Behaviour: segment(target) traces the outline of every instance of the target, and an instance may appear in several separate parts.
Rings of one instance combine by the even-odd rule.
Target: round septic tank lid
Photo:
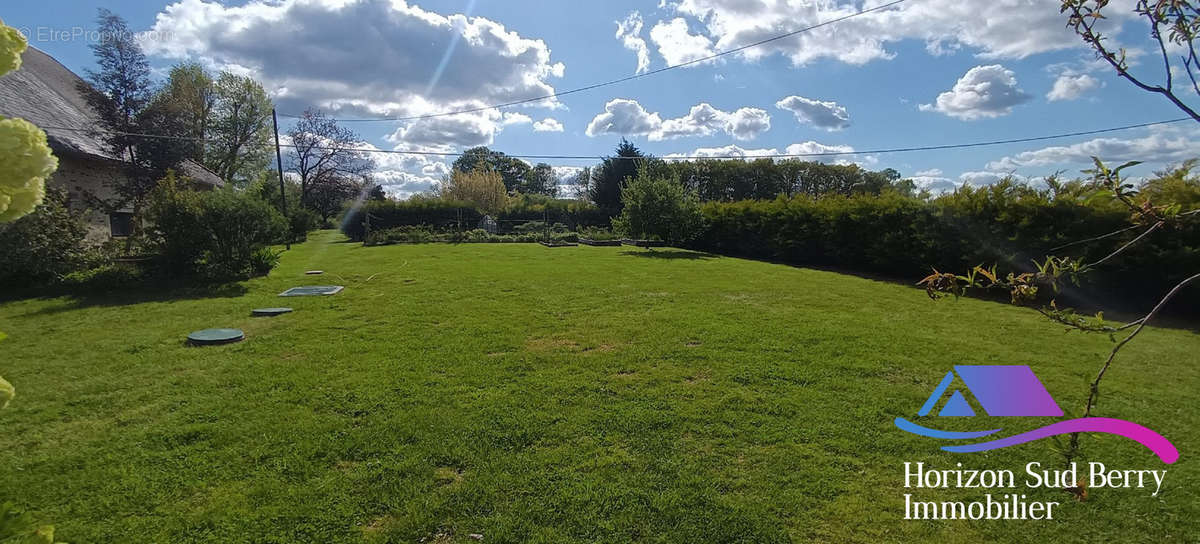
[[[219,328],[215,329],[207,329],[194,332],[188,335],[188,343],[199,346],[206,345],[216,345],[232,343],[242,341],[245,337],[243,331],[238,329],[226,329]]]
[[[260,308],[252,310],[252,315],[259,317],[272,317],[292,312],[293,308],[281,307],[275,308]]]

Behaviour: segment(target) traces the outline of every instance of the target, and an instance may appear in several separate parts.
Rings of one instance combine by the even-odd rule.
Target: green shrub
[[[997,263],[1002,269],[1029,271],[1032,259],[1046,254],[1058,246],[1112,232],[1129,225],[1129,214],[1110,202],[1089,201],[1069,194],[1058,194],[1006,181],[982,188],[966,187],[930,201],[897,193],[783,197],[766,201],[710,202],[701,205],[707,226],[690,247],[706,251],[807,265],[820,265],[881,274],[896,278],[921,278],[933,268],[944,271],[966,270],[976,265]],[[1128,301],[1139,307],[1181,280],[1180,274],[1200,267],[1200,220],[1173,232],[1158,232],[1087,278],[1084,288],[1061,295],[1064,299],[1130,308]],[[1095,262],[1129,239],[1116,237],[1074,246],[1057,253]]]
[[[148,220],[152,223],[151,239],[159,254],[161,267],[169,274],[195,276],[214,281],[229,281],[263,273],[264,260],[254,260],[257,251],[282,239],[288,231],[287,223],[275,208],[251,193],[238,191],[232,188],[208,192],[196,192],[178,188],[173,176],[168,176],[152,194]]]
[[[47,191],[44,201],[34,212],[10,223],[0,224],[0,284],[10,287],[24,287],[56,283],[64,276],[87,262],[88,256],[83,244],[87,233],[86,226],[65,206],[66,194],[61,191],[51,189]]]
[[[458,232],[436,232],[423,227],[398,227],[396,228],[374,231],[365,239],[365,245],[374,246],[407,243],[533,243],[545,241],[545,235],[541,233],[507,234],[509,235],[493,234],[481,229]],[[558,232],[550,234],[550,242],[578,242],[578,235],[574,233],[569,233]]]
[[[66,275],[62,281],[63,286],[70,291],[83,292],[103,292],[129,288],[132,285],[136,285],[143,280],[143,272],[133,265],[117,263],[76,271]]]
[[[256,276],[265,276],[278,265],[282,252],[277,251],[269,247],[262,247],[252,253],[250,259],[250,266],[252,274]]]
[[[619,216],[613,220],[613,230],[634,238],[663,240],[669,242],[685,242],[695,237],[703,226],[703,218],[698,199],[694,192],[687,189],[676,178],[655,175],[644,168],[639,168],[638,175],[621,188],[622,210]]]

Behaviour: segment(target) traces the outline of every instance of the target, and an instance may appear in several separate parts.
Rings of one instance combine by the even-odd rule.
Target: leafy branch
[[[1091,263],[1070,257],[1047,256],[1041,261],[1033,260],[1034,271],[999,275],[995,266],[975,266],[964,274],[945,273],[935,270],[919,282],[930,298],[936,300],[949,296],[961,297],[973,289],[1009,291],[1012,304],[1032,306],[1046,288],[1057,294],[1065,282],[1079,286],[1084,275],[1125,253],[1155,232],[1180,223],[1200,213],[1200,209],[1182,212],[1180,204],[1155,205],[1149,198],[1140,196],[1133,185],[1122,180],[1121,171],[1139,163],[1130,162],[1113,169],[1106,167],[1099,159],[1093,158],[1096,167],[1085,172],[1092,175],[1091,186],[1095,189],[1088,199],[1108,198],[1117,200],[1131,212],[1130,220],[1135,224],[1107,234],[1060,246],[1056,249],[1112,238],[1135,229],[1141,229],[1140,233],[1111,252]],[[1071,330],[1108,334],[1115,344],[1090,386],[1083,417],[1090,417],[1099,395],[1100,384],[1121,349],[1141,333],[1145,326],[1159,314],[1162,308],[1186,286],[1200,278],[1200,274],[1195,274],[1178,283],[1142,318],[1120,325],[1107,323],[1101,311],[1093,317],[1086,317],[1069,308],[1059,308],[1054,300],[1036,309],[1046,318]],[[1069,447],[1063,452],[1068,463],[1079,453],[1078,433],[1072,433]],[[1116,334],[1130,328],[1134,329],[1120,341],[1116,341]]]

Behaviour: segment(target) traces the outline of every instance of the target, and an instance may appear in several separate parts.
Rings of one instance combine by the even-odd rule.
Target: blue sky
[[[713,153],[861,150],[1037,136],[1177,118],[1183,114],[1162,99],[1135,88],[1098,63],[1065,27],[1056,2],[1041,0],[956,1],[910,0],[902,5],[718,60],[564,97],[549,108],[544,104],[416,122],[355,123],[351,126],[380,149],[456,151],[479,143],[513,154],[606,154],[624,135],[649,152],[664,156],[721,148]],[[140,32],[153,65],[162,70],[185,58],[257,76],[275,96],[281,114],[317,106],[345,118],[418,115],[514,100],[630,75],[639,70],[639,48],[644,47],[649,70],[861,10],[862,2],[747,0],[614,1],[588,2],[309,0],[230,2],[134,0],[110,6]],[[1094,136],[961,150],[847,157],[873,169],[891,167],[937,190],[965,182],[986,183],[1009,171],[1032,178],[1061,170],[1075,174],[1095,152],[1110,160],[1143,159],[1140,175],[1200,153],[1194,122]],[[95,29],[95,2],[9,2],[0,11],[5,23],[28,31],[32,43],[80,74],[94,65],[86,36],[70,37],[78,29]],[[380,163],[391,192],[402,195],[429,188],[445,170],[445,162],[423,157],[386,156]],[[1113,40],[1133,50],[1137,70],[1156,83],[1163,75],[1141,23],[1123,15],[1129,2],[1112,3]],[[586,166],[591,161],[559,160],[555,166]],[[437,85],[429,84],[443,58],[446,62]],[[445,53],[457,34],[453,54]],[[54,40],[51,30],[68,35]]]

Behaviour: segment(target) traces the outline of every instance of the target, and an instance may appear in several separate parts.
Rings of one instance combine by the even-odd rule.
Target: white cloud
[[[372,153],[371,156],[377,166],[372,175],[374,180],[382,186],[388,194],[400,198],[406,198],[414,194],[431,190],[442,177],[450,172],[450,168],[445,159],[423,155],[414,155],[390,153]],[[369,144],[362,144],[362,150],[379,150],[376,146]],[[410,150],[409,146],[399,145],[396,150]]]
[[[907,178],[912,180],[917,188],[929,191],[931,193],[936,194],[950,192],[957,188],[960,185],[949,178],[938,176],[912,176]]]
[[[159,12],[152,30],[163,39],[142,42],[147,54],[169,59],[199,60],[211,66],[254,75],[273,93],[281,109],[296,111],[312,106],[347,115],[412,115],[514,100],[553,93],[550,79],[563,76],[564,64],[552,62],[550,48],[541,40],[524,37],[487,18],[433,13],[401,0],[252,0],[242,5],[223,5],[215,1],[180,0]],[[552,106],[558,103],[551,101],[539,105]]]
[[[635,52],[637,59],[637,67],[634,73],[642,73],[648,71],[650,65],[649,50],[646,42],[641,36],[644,23],[639,11],[633,11],[622,21],[617,22],[617,29],[615,37],[620,40],[625,48]]]
[[[701,158],[726,157],[745,158],[749,159],[782,155],[804,155],[798,159],[837,164],[857,164],[863,167],[868,167],[878,163],[877,158],[870,156],[855,156],[849,154],[855,151],[853,147],[848,145],[835,145],[825,144],[813,141],[807,141],[789,145],[781,151],[776,148],[747,149],[736,145],[708,148],[698,148],[686,153],[674,153],[668,154],[663,158]]]
[[[1014,73],[1000,65],[975,66],[957,81],[951,90],[939,94],[934,104],[921,104],[918,108],[922,111],[936,111],[958,119],[969,120],[999,117],[1011,113],[1012,107],[1029,100],[1030,96],[1018,88]]]
[[[586,129],[586,134],[592,137],[603,134],[638,135],[644,135],[656,132],[661,128],[662,120],[658,114],[647,112],[636,100],[626,99],[613,99],[606,103],[605,112],[595,116]]]
[[[967,47],[982,58],[1023,58],[1043,52],[1082,47],[1082,41],[1065,26],[1063,17],[1055,6],[1047,6],[1046,0],[996,0],[988,2],[964,2],[960,0],[924,0],[920,2],[909,2],[739,52],[737,56],[752,61],[772,55],[783,55],[796,65],[803,65],[822,58],[828,58],[851,64],[861,64],[874,60],[891,58],[895,55],[887,46],[909,39],[925,41],[927,52],[945,54]],[[703,25],[704,34],[714,41],[714,50],[727,50],[857,12],[860,8],[880,5],[882,0],[869,1],[864,3],[823,0],[808,2],[768,0],[681,0],[663,5],[679,15],[693,18]],[[1109,35],[1113,27],[1130,18],[1132,0],[1115,0],[1105,13],[1111,18],[1100,23]]]
[[[390,142],[398,145],[405,144],[408,149],[447,152],[459,149],[492,144],[496,135],[508,124],[503,116],[495,110],[487,110],[482,112],[427,118],[404,123],[385,139]]]
[[[849,126],[849,115],[846,108],[832,101],[821,101],[794,95],[782,99],[776,102],[776,108],[791,111],[799,122],[809,124],[819,128],[831,131],[841,130]]]
[[[587,127],[586,134],[593,137],[603,134],[614,134],[630,136],[647,136],[652,142],[683,137],[709,136],[720,131],[739,140],[752,140],[770,128],[770,116],[766,111],[756,108],[740,108],[732,113],[720,110],[704,102],[692,107],[686,116],[663,120],[658,113],[647,112],[636,100],[624,99],[614,99],[605,104],[605,112],[594,117]]]
[[[1085,93],[1101,86],[1101,82],[1097,79],[1087,74],[1070,75],[1062,74],[1055,81],[1051,90],[1046,96],[1049,101],[1068,100],[1073,100],[1078,98]]]
[[[669,21],[660,21],[650,30],[650,37],[657,47],[659,52],[669,65],[673,65],[692,61],[709,56],[713,54],[712,43],[710,39],[702,35],[691,34],[688,27],[687,21],[682,18],[676,18]]]
[[[1009,171],[1025,167],[1046,167],[1068,165],[1090,164],[1092,156],[1099,157],[1107,163],[1119,163],[1132,160],[1164,164],[1181,162],[1188,159],[1200,157],[1200,139],[1196,133],[1182,134],[1160,129],[1140,138],[1132,139],[1098,138],[1066,146],[1052,146],[1007,156],[987,164],[985,169],[993,171]]]
[[[943,170],[936,168],[931,169],[923,170],[914,173],[913,177],[939,177],[943,175]]]
[[[563,124],[554,118],[546,118],[533,124],[533,128],[535,132],[563,132],[564,128]]]
[[[994,184],[1003,179],[1010,177],[1017,181],[1022,182],[1026,181],[1026,178],[1009,172],[983,171],[968,171],[960,174],[959,182],[975,186],[985,186]]]
[[[502,125],[506,126],[522,124],[530,124],[533,122],[531,117],[525,114],[510,112],[505,112],[502,116]]]

